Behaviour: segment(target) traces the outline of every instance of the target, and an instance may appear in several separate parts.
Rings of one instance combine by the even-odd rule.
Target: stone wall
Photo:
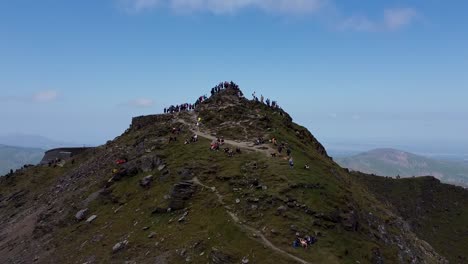
[[[41,161],[40,164],[45,165],[54,160],[59,159],[65,160],[70,158],[83,152],[91,148],[87,148],[83,147],[81,148],[61,148],[53,149],[46,151],[44,156]]]
[[[161,115],[153,115],[141,116],[132,118],[132,122],[131,127],[133,129],[139,129],[145,127],[149,125],[152,125],[156,123],[169,121],[173,118],[172,115],[163,115],[159,114]]]

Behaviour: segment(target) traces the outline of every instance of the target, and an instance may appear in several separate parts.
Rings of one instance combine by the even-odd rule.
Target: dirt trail
[[[257,152],[263,153],[268,156],[276,152],[272,147],[266,144],[260,146],[256,146],[253,142],[247,142],[237,141],[226,139],[224,139],[225,144],[232,145],[232,146]],[[218,138],[215,136],[213,136],[209,130],[202,131],[199,127],[196,126],[196,118],[195,113],[191,113],[192,118],[191,122],[188,122],[182,118],[178,118],[177,121],[186,125],[190,128],[191,132],[197,135],[210,140],[215,140]]]
[[[255,237],[260,238],[263,245],[278,253],[295,261],[299,263],[306,264],[310,264],[310,263],[283,250],[277,247],[270,241],[258,230],[246,224],[241,222],[239,218],[235,213],[230,210],[229,206],[226,206],[223,200],[223,196],[219,193],[215,187],[211,187],[204,184],[195,176],[192,180],[194,183],[210,190],[217,196],[218,200],[225,208],[227,212],[230,216],[236,225],[244,231],[249,232],[255,234]]]

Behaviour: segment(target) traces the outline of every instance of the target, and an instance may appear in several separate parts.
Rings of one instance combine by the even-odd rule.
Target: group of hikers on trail
[[[199,135],[195,134],[189,139],[186,139],[184,143],[184,144],[188,145],[187,144],[198,142],[198,136]]]
[[[224,145],[224,137],[219,138],[219,136],[217,139],[212,141],[210,145],[210,149],[216,151],[220,149],[220,146]]]
[[[185,104],[175,105],[176,106],[172,105],[170,107],[164,108],[164,113],[171,113],[169,114],[176,113],[186,111],[190,111],[195,109],[195,105],[194,104],[184,103]]]
[[[259,102],[263,104],[265,104],[269,107],[273,109],[281,109],[281,108],[277,102],[278,101],[271,101],[268,97],[265,101],[265,99],[263,95],[261,95],[260,99],[256,96],[256,92],[255,91],[252,95],[253,99],[255,102]]]

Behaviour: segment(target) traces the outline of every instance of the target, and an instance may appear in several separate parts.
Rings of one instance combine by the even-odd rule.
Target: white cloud
[[[346,19],[337,27],[341,30],[349,30],[363,32],[367,32],[374,31],[378,30],[378,25],[374,22],[363,16],[353,16],[351,17]]]
[[[287,14],[295,13],[296,14],[303,14],[315,12],[330,0],[121,0],[127,10],[137,12],[154,9],[155,8],[170,8],[177,12],[187,13],[188,12],[210,12],[216,14],[234,13],[240,10],[252,8],[261,10],[267,12]]]
[[[359,16],[355,15],[345,19],[338,25],[338,29],[343,30],[348,30],[362,32],[389,31],[394,31],[402,28],[409,25],[417,18],[418,14],[414,9],[410,8],[396,8],[392,9],[385,9],[383,16],[380,20],[372,20],[365,16]]]
[[[154,105],[154,101],[150,99],[144,98],[140,98],[138,99],[132,100],[128,102],[128,105],[132,106],[137,107],[145,108],[150,107]]]
[[[418,14],[417,13],[414,9],[410,8],[398,8],[394,9],[389,9],[385,10],[384,15],[384,23],[387,29],[392,30],[396,30],[408,25],[416,18]]]
[[[43,90],[45,91],[40,91],[36,93],[32,96],[32,100],[35,102],[38,102],[43,103],[55,101],[58,97],[58,92],[54,90]]]

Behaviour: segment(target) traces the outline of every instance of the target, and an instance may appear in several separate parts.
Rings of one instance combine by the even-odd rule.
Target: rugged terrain
[[[443,182],[468,187],[468,165],[463,162],[437,160],[394,149],[376,149],[349,157],[341,158],[336,159],[336,162],[343,167],[348,168],[354,171],[358,171],[371,174],[390,176],[395,176],[408,177],[424,175],[430,175],[439,179]]]
[[[450,256],[454,251],[449,251],[438,245],[444,242],[442,237],[435,236],[436,240],[421,234],[408,217],[388,202],[361,177],[341,168],[327,155],[326,151],[307,129],[294,123],[289,115],[281,109],[273,109],[261,103],[237,97],[238,91],[227,89],[198,105],[196,111],[134,118],[129,129],[122,135],[102,146],[91,149],[66,162],[63,166],[37,166],[25,169],[0,179],[0,263],[276,263],[446,263],[448,259],[463,260],[463,252],[457,251],[461,258]],[[266,139],[277,138],[278,144],[285,143],[294,159],[294,168],[289,167],[285,151],[275,156],[278,147],[269,142],[259,145],[252,144],[259,136]],[[450,214],[450,221],[462,234],[466,234],[466,203],[459,203],[461,214]],[[319,241],[307,249],[291,247],[296,236],[313,235]],[[212,140],[222,136],[226,141],[219,151],[209,150]],[[466,243],[467,237],[460,234],[454,242],[459,249]],[[198,142],[184,144],[194,133],[198,134]],[[231,157],[223,148],[238,149]],[[466,191],[460,189],[460,196],[467,197]],[[200,126],[195,125],[198,117],[202,119]],[[127,160],[122,165],[115,164],[119,160]],[[177,141],[170,141],[169,137],[176,137]]]
[[[424,177],[400,179],[395,179],[384,177],[379,177],[358,173],[352,173],[359,179],[368,186],[369,190],[380,200],[391,208],[396,213],[402,216],[404,220],[408,223],[413,231],[421,238],[429,242],[437,251],[445,256],[453,263],[468,263],[468,198],[467,191],[463,188],[442,183],[437,179],[433,177]]]

